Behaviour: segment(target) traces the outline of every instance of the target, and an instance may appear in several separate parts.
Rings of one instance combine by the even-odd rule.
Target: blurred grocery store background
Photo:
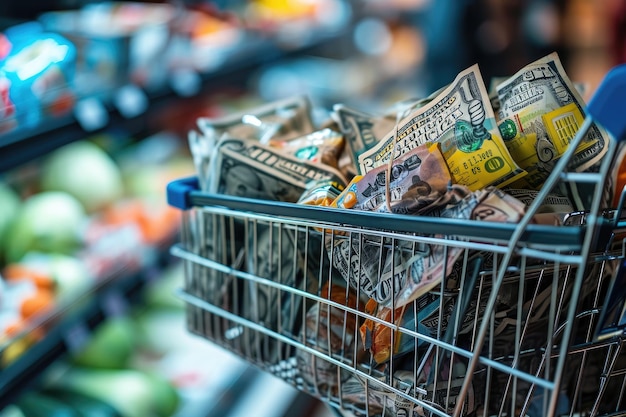
[[[557,50],[570,78],[581,85],[588,99],[610,67],[626,61],[626,0],[239,0],[115,3],[83,0],[0,1],[0,309],[0,416],[78,415],[167,416],[332,416],[333,411],[204,341],[186,333],[184,304],[173,295],[183,280],[182,266],[168,256],[168,248],[177,238],[179,213],[165,204],[166,183],[195,173],[186,138],[199,117],[216,117],[265,102],[304,94],[310,97],[320,122],[335,103],[343,103],[364,111],[379,111],[398,101],[424,97],[453,80],[458,72],[477,62],[487,85],[493,77],[510,75],[531,61]],[[99,397],[97,403],[83,395]]]

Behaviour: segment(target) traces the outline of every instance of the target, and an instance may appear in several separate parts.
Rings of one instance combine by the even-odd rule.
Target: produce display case
[[[204,53],[216,57],[215,66],[164,65],[167,71],[160,71],[158,82],[142,83],[140,74],[129,71],[130,67],[120,60],[130,59],[133,41],[119,37],[96,39],[82,37],[85,42],[99,42],[114,51],[116,62],[103,63],[85,58],[81,42],[76,42],[76,31],[68,30],[61,31],[78,47],[78,61],[76,77],[71,77],[72,102],[65,112],[25,128],[4,131],[0,136],[0,153],[12,156],[0,159],[0,172],[9,182],[39,175],[38,161],[74,142],[81,142],[92,133],[105,135],[121,131],[143,136],[154,131],[155,121],[164,109],[176,107],[230,83],[241,83],[260,63],[274,60],[287,55],[305,53],[344,36],[349,29],[321,34],[303,46],[284,48],[268,35],[254,36],[233,23],[223,30],[235,30],[239,35],[232,38],[228,47],[213,51],[203,49]],[[50,310],[35,317],[25,326],[12,333],[10,338],[3,337],[0,360],[0,409],[10,406],[20,394],[38,386],[42,376],[62,358],[73,355],[88,344],[102,325],[142,303],[142,295],[154,279],[156,273],[170,262],[167,251],[178,228],[178,221],[170,219],[164,222],[169,228],[169,232],[150,242],[139,240],[131,224],[116,231],[105,226],[99,233],[93,226],[90,239],[94,250],[82,250],[81,259],[93,278],[91,285],[58,303]],[[237,380],[239,387],[227,388],[234,394],[242,395],[246,385],[239,377],[251,378],[245,371],[246,367],[234,365],[216,384],[223,384],[224,390]],[[46,28],[68,29],[74,25],[60,23],[73,18],[70,12],[55,12],[42,16],[41,21]],[[210,401],[206,398],[195,398],[189,405],[209,407],[211,401],[226,407],[230,400],[220,402],[218,395]],[[175,46],[181,47],[167,35],[168,59],[176,59]],[[188,28],[167,24],[173,35],[188,36]],[[100,82],[94,82],[93,72],[101,70],[100,63],[113,71],[98,74]],[[191,38],[186,38],[182,50],[189,50]],[[103,246],[113,250],[103,257]],[[205,48],[207,43],[199,42],[197,47]],[[119,146],[113,138],[108,145]],[[120,245],[115,241],[124,241],[129,247]]]

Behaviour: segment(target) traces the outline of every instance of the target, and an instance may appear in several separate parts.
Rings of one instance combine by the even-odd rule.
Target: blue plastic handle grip
[[[626,140],[626,64],[622,64],[611,69],[604,78],[589,103],[588,107],[588,111],[592,118],[608,131],[617,140]]]
[[[170,182],[167,186],[167,201],[170,206],[183,210],[187,210],[194,206],[190,201],[189,194],[193,191],[199,190],[199,185],[197,177],[189,177]]]

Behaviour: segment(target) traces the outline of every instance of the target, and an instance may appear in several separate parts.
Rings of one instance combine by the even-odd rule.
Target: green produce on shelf
[[[2,257],[8,236],[8,231],[12,222],[18,213],[21,204],[21,200],[15,191],[7,185],[0,183],[0,206],[3,210],[0,210],[0,258]]]
[[[136,326],[132,318],[125,316],[111,317],[99,326],[85,347],[72,358],[74,363],[80,366],[102,369],[121,369],[127,366],[136,346],[137,331]]]
[[[36,194],[26,199],[9,230],[6,245],[6,259],[10,262],[19,261],[28,251],[35,251],[71,254],[81,245],[81,233],[82,227],[87,218],[83,207],[78,200],[67,193],[59,191],[50,191]]]
[[[183,263],[178,263],[163,270],[158,280],[151,285],[147,286],[144,297],[144,304],[149,310],[167,310],[184,311],[185,307],[185,303],[180,297],[176,296],[176,292],[180,287],[184,279],[183,267]]]
[[[44,390],[44,394],[64,403],[73,409],[82,417],[123,417],[113,406],[106,402],[88,395],[69,390],[55,389]]]
[[[60,401],[46,395],[35,392],[26,392],[20,396],[16,404],[22,411],[25,417],[81,417],[72,407]]]
[[[163,337],[163,333],[178,336],[180,329],[184,329],[184,310],[179,310],[168,308],[151,308],[137,315],[135,319],[138,327],[138,332],[139,338],[138,342],[141,349],[154,355],[162,356],[173,350],[179,349],[186,339],[179,337]]]
[[[54,382],[54,386],[65,389],[70,389],[99,399],[108,403],[119,411],[123,417],[145,417],[150,416],[167,417],[172,415],[178,407],[179,397],[175,389],[161,378],[142,372],[134,370],[110,370],[79,368],[75,367],[69,370]]]
[[[156,415],[160,417],[168,417],[173,415],[179,407],[180,399],[179,393],[171,383],[163,377],[156,373],[152,372],[146,372],[145,377],[150,384],[154,403],[153,409]]]
[[[110,156],[99,147],[88,141],[78,141],[65,146],[55,151],[49,155],[42,168],[41,181],[42,190],[53,191],[64,191],[74,196],[85,208],[88,213],[92,213],[109,205],[119,199],[123,193],[123,185],[122,178],[119,168]]]

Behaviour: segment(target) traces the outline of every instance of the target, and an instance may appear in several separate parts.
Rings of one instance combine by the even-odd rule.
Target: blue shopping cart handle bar
[[[300,220],[358,227],[367,227],[394,232],[457,236],[503,240],[509,240],[518,224],[469,220],[407,215],[351,210],[264,200],[204,192],[199,190],[198,178],[185,178],[169,183],[167,187],[168,204],[184,211],[196,207],[210,206],[226,208],[230,210],[267,215],[282,218],[291,218]],[[584,234],[584,227],[562,227],[534,224],[527,227],[522,238],[522,242],[550,245],[559,245],[564,250],[568,249],[576,251],[580,248]]]
[[[170,206],[183,210],[187,210],[193,207],[193,204],[190,198],[190,193],[194,191],[199,191],[199,182],[197,177],[189,177],[170,182],[167,186],[167,201]]]
[[[592,116],[593,120],[597,122],[603,127],[617,140],[626,140],[626,63],[615,67],[608,72],[594,94],[588,105],[588,113]]]

